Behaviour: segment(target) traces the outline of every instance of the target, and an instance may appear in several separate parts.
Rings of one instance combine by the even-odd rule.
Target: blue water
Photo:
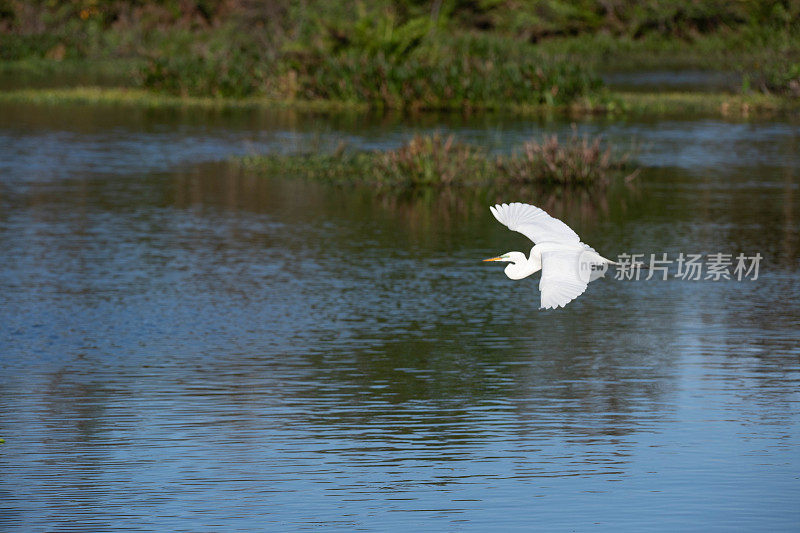
[[[530,135],[570,131],[570,123],[493,117],[414,120],[281,114],[192,114],[29,106],[0,112],[0,438],[0,529],[9,531],[188,530],[422,530],[663,531],[798,530],[800,490],[800,328],[798,270],[800,235],[800,128],[790,121],[589,121],[577,127],[622,143],[635,138],[644,170],[635,183],[600,194],[549,195],[521,189],[515,199],[483,192],[408,199],[319,185],[281,176],[257,176],[220,161],[237,154],[331,148],[344,138],[353,147],[391,147],[418,130],[444,129],[499,151],[511,150]],[[761,253],[764,257],[758,281],[598,280],[577,300],[557,312],[538,311],[537,280],[513,281],[479,259],[531,245],[495,222],[486,207],[496,200],[537,202],[564,220],[601,253]]]

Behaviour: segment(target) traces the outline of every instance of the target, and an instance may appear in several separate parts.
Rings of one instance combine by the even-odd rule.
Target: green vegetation
[[[0,91],[0,102],[13,102],[52,105],[69,104],[123,106],[131,106],[147,108],[178,108],[235,109],[278,107],[291,107],[299,110],[320,111],[354,110],[363,111],[369,108],[366,104],[323,101],[279,101],[261,97],[229,98],[222,98],[195,96],[183,97],[175,95],[154,92],[142,89],[85,87],[58,89],[25,89],[6,91]]]
[[[571,63],[546,61],[537,55],[511,54],[500,49],[488,48],[478,54],[473,51],[474,43],[466,40],[452,43],[437,49],[411,55],[403,61],[393,61],[382,55],[374,56],[355,52],[339,56],[323,56],[304,64],[299,72],[296,96],[306,99],[336,100],[350,102],[367,102],[392,108],[435,109],[495,109],[507,106],[509,102],[530,105],[559,105],[568,104],[583,96],[596,93],[600,86],[600,79]]]
[[[765,64],[758,69],[754,75],[746,75],[744,81],[745,89],[753,88],[765,93],[777,94],[800,99],[800,60],[793,63],[779,59],[765,60]]]
[[[509,155],[492,155],[482,148],[457,141],[453,136],[444,137],[440,135],[416,136],[400,147],[388,151],[350,152],[341,147],[331,154],[310,153],[306,154],[251,156],[241,159],[243,166],[249,170],[271,175],[288,175],[340,184],[364,184],[380,189],[405,190],[425,188],[437,188],[524,185],[589,186],[604,186],[629,167],[629,154],[621,154],[599,138],[592,139],[574,134],[563,142],[555,136],[527,141],[520,150]]]
[[[700,116],[746,117],[752,115],[768,115],[778,113],[797,113],[800,109],[800,100],[787,98],[773,94],[753,93],[737,94],[685,92],[634,93],[616,92],[612,94],[608,102],[591,110],[593,112],[604,111],[612,113],[622,113],[636,115],[663,116]]]
[[[497,165],[501,175],[506,176],[506,180],[515,183],[540,183],[562,185],[584,185],[607,184],[613,171],[621,170],[627,167],[630,155],[615,153],[610,145],[603,146],[601,137],[591,139],[586,136],[580,137],[574,131],[572,136],[565,142],[561,143],[556,135],[547,136],[542,141],[530,140],[524,143],[521,150],[506,158],[498,158]]]
[[[598,100],[584,99],[566,106],[528,105],[509,104],[500,111],[530,116],[548,115],[554,111],[563,112],[573,116],[580,116],[588,114],[625,115],[671,116],[684,117],[688,114],[699,117],[743,117],[800,111],[800,100],[759,93],[740,95],[695,93],[687,92],[651,93],[622,93],[616,92]],[[138,89],[83,87],[58,89],[27,89],[0,91],[0,102],[12,102],[42,105],[60,105],[125,106],[141,108],[197,108],[211,110],[273,108],[290,108],[299,112],[366,111],[369,107],[367,103],[320,100],[275,100],[262,97],[228,98],[202,97],[184,97]]]
[[[375,0],[353,4],[321,0],[256,2],[241,0],[128,0],[71,0],[67,2],[0,0],[0,71],[48,69],[61,64],[113,65],[121,85],[179,97],[246,98],[283,103],[324,101],[402,109],[486,109],[552,106],[606,109],[617,105],[592,72],[603,69],[693,67],[735,69],[746,73],[744,89],[796,98],[800,79],[800,0],[734,2],[679,0],[637,2],[633,0],[537,0],[529,2],[510,0]]]

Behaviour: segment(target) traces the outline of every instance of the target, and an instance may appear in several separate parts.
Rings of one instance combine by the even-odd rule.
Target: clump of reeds
[[[514,182],[531,183],[551,183],[565,185],[594,184],[607,181],[612,172],[624,168],[629,158],[629,154],[615,154],[612,146],[608,143],[604,143],[601,136],[592,138],[587,135],[580,136],[574,130],[572,134],[565,142],[560,141],[557,135],[546,136],[541,141],[533,139],[524,143],[522,149],[506,158],[501,158],[498,163],[506,177]]]
[[[341,148],[331,154],[310,154],[253,156],[245,159],[245,166],[274,175],[290,175],[339,183],[361,183],[383,188],[395,188],[497,186],[516,184],[578,186],[604,185],[609,183],[615,172],[623,170],[628,163],[629,155],[620,153],[599,137],[579,136],[575,132],[565,143],[553,136],[527,141],[520,150],[509,155],[492,155],[483,148],[458,141],[452,136],[437,135],[416,135],[406,143],[392,150],[363,152],[350,152]]]
[[[413,186],[444,186],[471,181],[484,181],[490,177],[493,168],[485,150],[457,141],[453,135],[445,137],[437,133],[429,136],[416,135],[409,141],[396,149],[371,154],[364,162],[377,179],[391,183]]]

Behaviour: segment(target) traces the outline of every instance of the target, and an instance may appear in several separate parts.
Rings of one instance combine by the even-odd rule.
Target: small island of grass
[[[631,178],[634,174],[629,153],[623,153],[606,143],[599,137],[592,138],[574,133],[568,139],[560,140],[556,135],[526,141],[520,149],[506,155],[493,155],[483,148],[456,140],[454,136],[444,136],[440,134],[417,135],[396,149],[369,151],[349,151],[343,145],[330,154],[309,153],[249,156],[239,160],[246,170],[272,176],[290,176],[342,185],[361,185],[397,191],[425,188],[526,186],[531,185],[581,187],[599,187],[607,185],[615,178]]]

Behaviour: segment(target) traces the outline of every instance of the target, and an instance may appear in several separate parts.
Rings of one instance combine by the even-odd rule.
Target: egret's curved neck
[[[533,274],[541,269],[541,256],[536,250],[532,250],[529,258],[525,258],[524,254],[520,253],[520,258],[507,266],[504,271],[509,278],[513,280],[517,280],[522,279]]]

